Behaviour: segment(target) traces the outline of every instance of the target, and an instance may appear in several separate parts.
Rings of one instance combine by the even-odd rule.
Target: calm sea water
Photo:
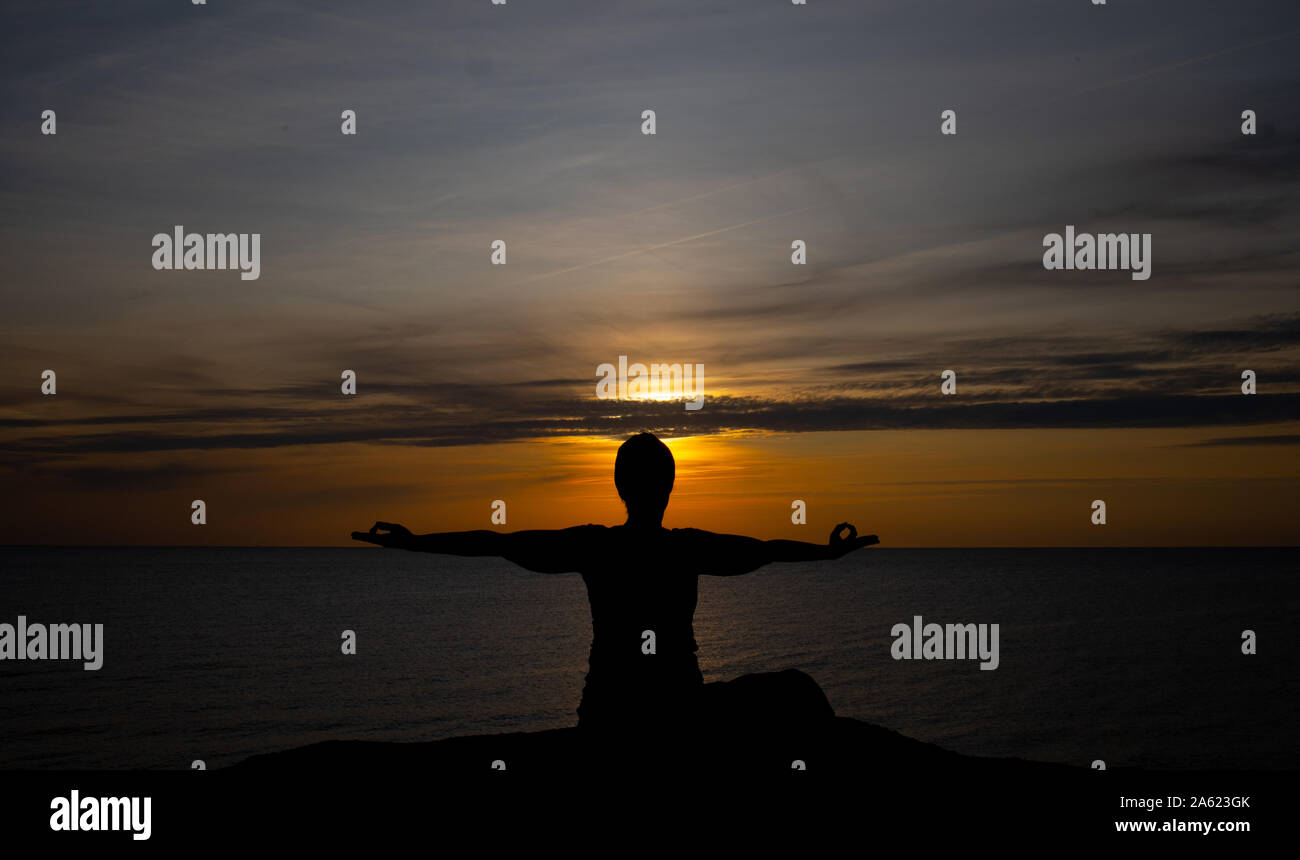
[[[0,549],[0,621],[104,623],[105,663],[97,673],[72,662],[0,662],[0,768],[187,768],[196,757],[216,768],[255,754],[331,739],[426,741],[458,735],[552,728],[575,724],[591,632],[585,590],[578,575],[534,575],[499,560],[463,559],[373,549],[163,548]],[[894,550],[875,548],[833,563],[771,566],[742,578],[702,578],[696,628],[706,681],[794,666],[818,679],[838,714],[868,720],[962,753],[1066,762],[1175,768],[1300,768],[1296,723],[1300,597],[1294,549],[1118,549]],[[980,672],[976,661],[894,661],[890,628],[919,614],[928,621],[1000,624],[1000,667]],[[1258,633],[1259,655],[1240,654],[1241,630]],[[340,633],[356,630],[359,654],[342,656]]]

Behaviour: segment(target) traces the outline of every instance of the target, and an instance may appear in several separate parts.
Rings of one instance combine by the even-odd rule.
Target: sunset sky
[[[5,110],[0,116],[0,484],[4,489],[3,544],[341,545],[380,518],[423,532],[488,527],[492,499],[507,501],[509,530],[622,520],[611,477],[618,442],[644,429],[670,439],[679,473],[666,524],[819,541],[842,519],[894,546],[1298,544],[1300,489],[1300,107],[1300,6],[1293,2],[828,2],[669,2],[167,3],[10,3],[0,35]],[[1070,223],[1080,232],[1152,233],[1153,275],[1044,270],[1042,237]],[[261,233],[261,278],[245,282],[236,271],[154,271],[151,238],[178,225],[189,231]],[[704,364],[705,406],[596,399],[596,367],[619,359]],[[207,501],[208,525],[190,525],[190,500]],[[791,500],[808,502],[809,525],[790,524]],[[1107,500],[1108,525],[1090,525],[1092,499]],[[357,111],[358,135],[339,134],[342,110]],[[957,135],[938,133],[943,109],[957,111]],[[357,371],[357,396],[340,394],[342,370]],[[1259,394],[1240,394],[1242,370],[1256,371]],[[57,395],[40,394],[42,370],[57,371]],[[940,394],[942,370],[957,371],[957,395]],[[1258,113],[1258,134],[1241,135],[1242,110]],[[57,111],[57,135],[39,133],[44,109]],[[507,242],[508,264],[490,265],[493,240]],[[808,265],[791,265],[793,240],[807,242]],[[657,134],[640,133],[644,109],[657,111]]]

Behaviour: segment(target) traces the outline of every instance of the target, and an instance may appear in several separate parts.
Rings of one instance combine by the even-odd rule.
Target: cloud
[[[1222,437],[1185,444],[1179,447],[1224,447],[1291,445],[1300,445],[1300,434],[1278,434],[1274,435]]]
[[[680,402],[547,401],[529,407],[536,417],[503,417],[475,420],[382,407],[367,411],[365,419],[327,421],[323,409],[277,426],[221,432],[206,428],[195,432],[117,432],[110,434],[66,434],[33,436],[6,444],[9,465],[52,461],[71,454],[116,454],[195,450],[251,449],[358,443],[444,447],[576,436],[618,437],[645,429],[668,436],[746,431],[793,432],[920,429],[1010,429],[1245,426],[1293,421],[1300,406],[1300,394],[1197,396],[1136,396],[1064,400],[964,402],[935,394],[927,397],[871,398],[843,397],[793,401],[753,397],[709,397],[702,412],[687,413]]]

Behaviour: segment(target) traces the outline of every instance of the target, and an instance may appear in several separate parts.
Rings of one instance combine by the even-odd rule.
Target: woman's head
[[[647,432],[631,437],[619,447],[615,465],[615,482],[620,498],[624,501],[630,519],[658,521],[662,519],[675,480],[675,461],[669,448],[653,434]]]

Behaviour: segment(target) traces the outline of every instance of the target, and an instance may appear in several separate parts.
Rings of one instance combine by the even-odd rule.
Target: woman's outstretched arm
[[[402,525],[377,521],[369,532],[352,532],[353,539],[391,548],[464,556],[499,556],[535,572],[552,573],[579,572],[592,553],[592,530],[603,526],[586,525],[557,530],[533,530],[505,533],[482,530],[414,535]]]
[[[352,532],[353,539],[376,544],[383,547],[466,556],[498,556],[502,554],[501,538],[502,534],[486,530],[438,533],[415,535],[402,525],[377,521],[368,532]]]
[[[732,576],[747,573],[773,562],[792,562],[836,559],[852,551],[879,543],[878,537],[874,535],[859,537],[854,526],[842,522],[834,528],[826,544],[787,540],[764,540],[734,535],[723,535],[706,532],[695,532],[696,558],[704,563],[699,566],[702,572],[713,575]],[[845,538],[839,535],[845,528],[849,533]]]

